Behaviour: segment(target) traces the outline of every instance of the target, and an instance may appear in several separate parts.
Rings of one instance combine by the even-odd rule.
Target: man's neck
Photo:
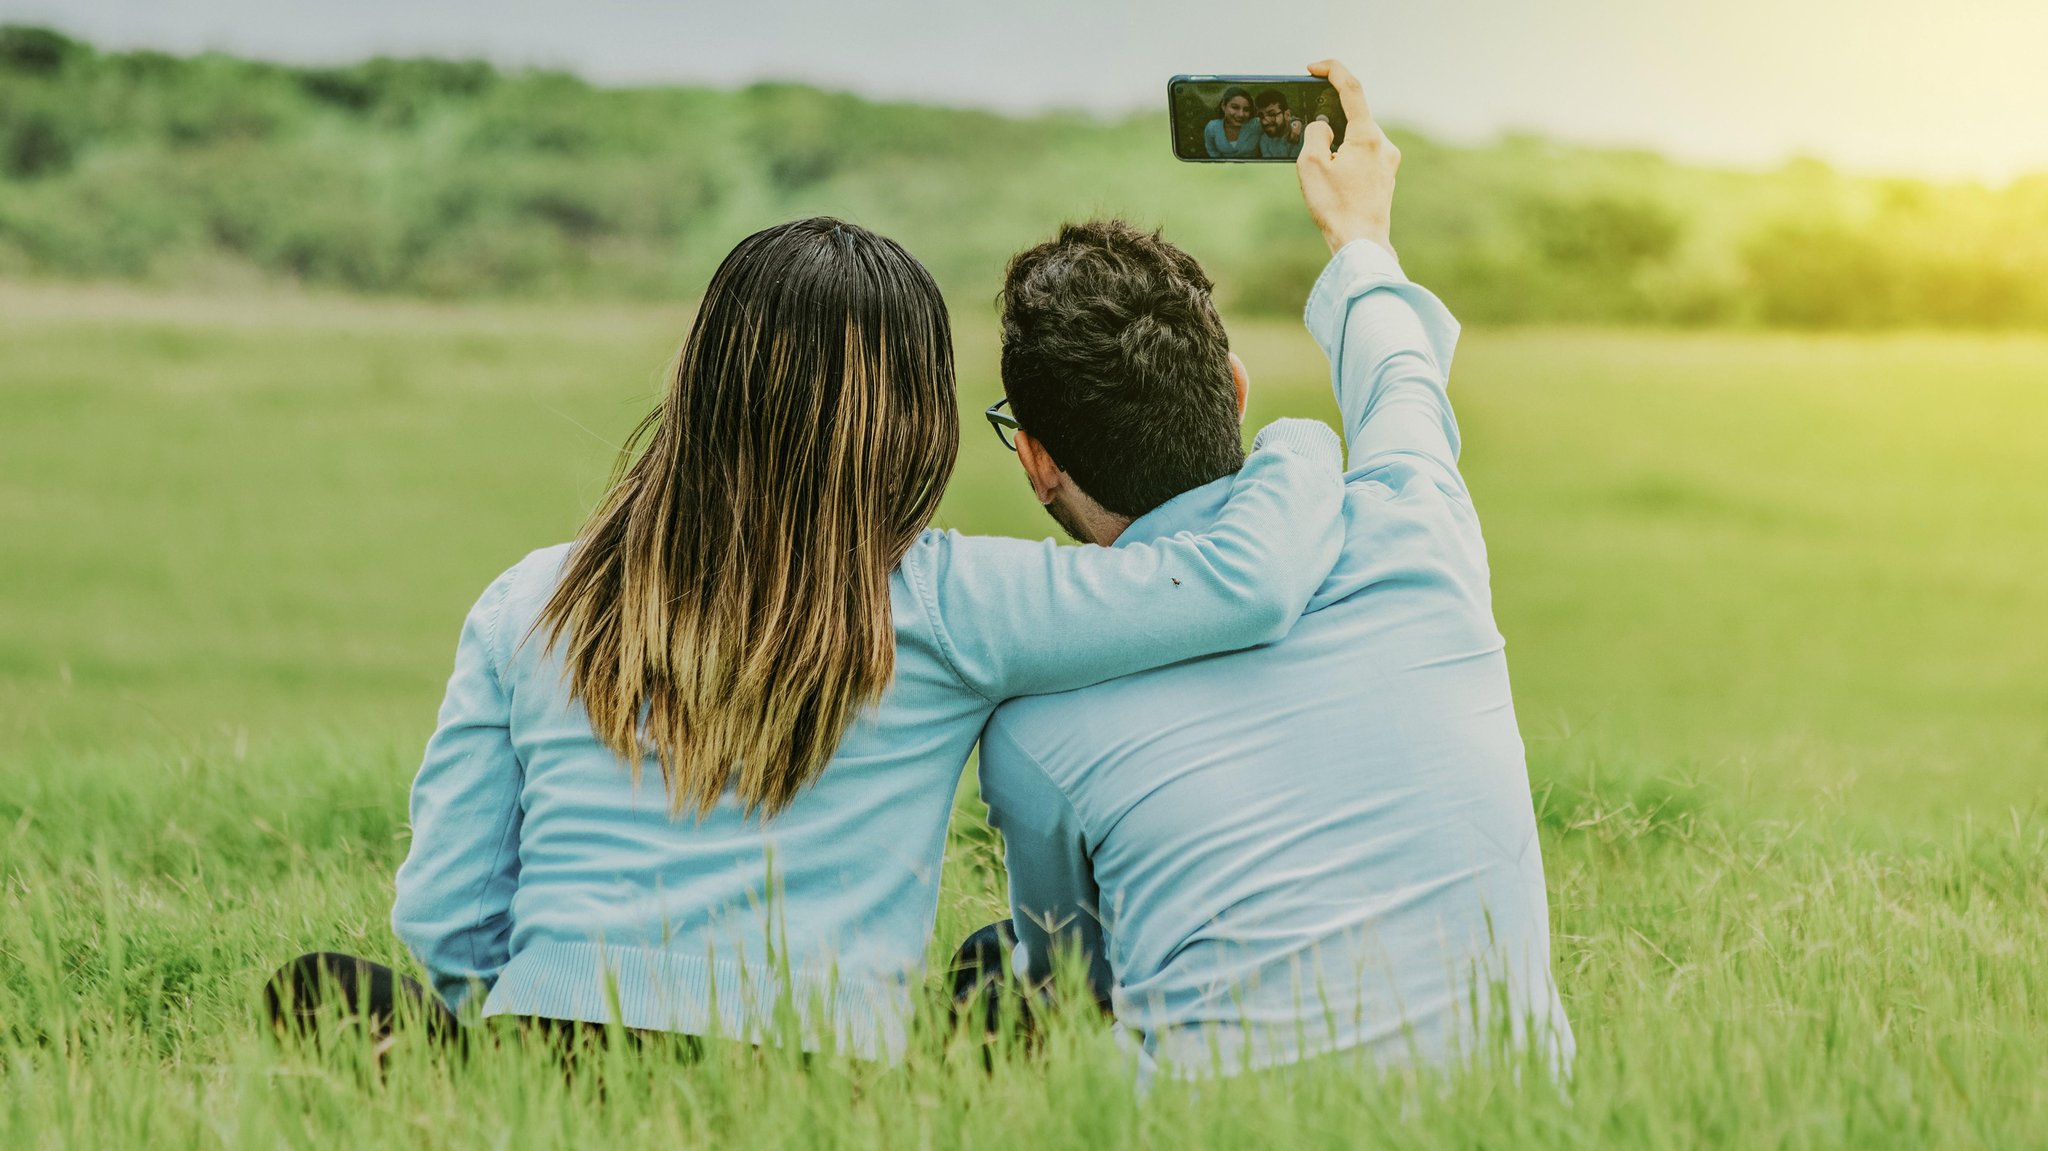
[[[1129,516],[1105,515],[1095,533],[1095,542],[1102,546],[1113,546],[1133,521]]]
[[[1093,501],[1074,492],[1048,506],[1047,511],[1075,542],[1092,543],[1101,546],[1112,546],[1132,521],[1131,518],[1108,512]]]

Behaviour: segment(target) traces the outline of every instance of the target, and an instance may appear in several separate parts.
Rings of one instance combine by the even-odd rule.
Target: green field
[[[253,991],[271,966],[316,946],[400,959],[386,925],[391,873],[405,850],[405,793],[467,605],[490,578],[529,549],[567,538],[601,488],[615,443],[642,413],[687,317],[682,308],[391,303],[296,295],[216,298],[0,284],[0,1122],[0,1146],[1019,1146],[2019,1146],[2048,1144],[2048,399],[2048,337],[1814,336],[1487,329],[1468,333],[1454,377],[1471,483],[1484,519],[1548,861],[1560,980],[1581,1052],[1568,1093],[1491,1064],[1441,1083],[1366,1076],[1340,1064],[1136,1101],[1113,1041],[1072,1019],[1037,1057],[1005,1048],[994,1073],[934,1030],[903,1069],[720,1054],[696,1064],[620,1050],[575,1076],[511,1048],[452,1065],[404,1047],[381,1081],[353,1058],[281,1051],[256,1023]],[[1232,332],[1254,375],[1253,418],[1334,414],[1320,355],[1296,325],[1241,321]],[[1051,527],[976,414],[941,522],[967,530],[1047,534]],[[1000,866],[965,796],[940,921],[941,947],[998,909]],[[991,323],[979,305],[962,305],[963,411],[996,395]]]

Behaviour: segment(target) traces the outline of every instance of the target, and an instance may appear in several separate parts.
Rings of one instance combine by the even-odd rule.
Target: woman
[[[430,1026],[454,1034],[452,1010],[483,994],[482,1013],[769,1041],[788,1039],[880,1057],[900,1050],[913,987],[933,925],[947,821],[958,776],[987,715],[1006,696],[1066,689],[1283,634],[1336,557],[1340,490],[1334,435],[1300,420],[1268,428],[1210,533],[1121,548],[1075,548],[926,531],[958,451],[954,377],[947,312],[927,271],[894,242],[834,219],[806,219],[742,240],[714,274],[659,408],[645,420],[612,487],[573,543],[537,551],[493,581],[467,617],[439,723],[412,791],[412,849],[398,876],[393,928],[427,968],[446,1008],[427,1002]],[[272,1006],[282,1017],[314,1007],[313,984],[323,981],[385,1013],[403,988],[387,971],[344,957],[306,956],[280,974]]]
[[[1204,131],[1204,144],[1208,157],[1215,159],[1243,158],[1257,155],[1261,133],[1258,127],[1250,123],[1253,112],[1252,98],[1247,90],[1238,86],[1231,86],[1225,90],[1218,104],[1218,116],[1207,124]]]

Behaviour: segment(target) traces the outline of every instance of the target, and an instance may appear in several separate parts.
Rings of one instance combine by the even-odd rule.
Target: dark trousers
[[[469,1036],[452,1011],[431,990],[387,966],[354,956],[329,951],[304,954],[282,967],[266,983],[264,995],[268,1016],[279,1032],[296,1037],[312,1037],[322,1014],[359,1022],[376,1046],[391,1038],[400,1019],[414,1022],[432,1042],[457,1050],[465,1049]],[[512,1021],[520,1038],[538,1040],[567,1057],[582,1047],[607,1041],[607,1029],[597,1023],[532,1017]],[[653,1040],[677,1045],[687,1054],[699,1054],[698,1037],[627,1029],[623,1034],[637,1046]]]
[[[1035,1021],[1031,1011],[1032,998],[1009,972],[1008,957],[1016,942],[1012,921],[1004,920],[984,926],[969,935],[957,949],[950,968],[951,1014],[954,1027],[969,1026],[991,1040],[998,1035],[1005,1005],[1014,1005],[1019,1029],[1029,1035]]]
[[[951,1011],[954,1027],[967,1026],[991,1040],[998,1036],[1005,1011],[1014,1012],[1017,1032],[1028,1042],[1034,1039],[1041,1013],[1048,1009],[1052,998],[1050,987],[1028,986],[1010,971],[1009,957],[1017,942],[1012,920],[1002,920],[983,927],[970,934],[957,949],[950,968]],[[1106,1017],[1114,1017],[1108,988],[1091,988],[1096,1009]]]
[[[323,1014],[358,1021],[375,1043],[391,1038],[400,1019],[415,1022],[432,1041],[459,1049],[467,1038],[455,1014],[430,989],[384,965],[344,953],[318,952],[302,955],[280,968],[264,986],[267,1015],[281,1034],[310,1037]],[[964,1018],[990,1038],[997,1036],[1005,1009],[1014,1010],[1020,1032],[1030,1037],[1047,996],[1042,989],[1027,989],[1008,972],[1008,957],[1017,940],[1010,920],[1002,920],[972,932],[956,951],[949,973],[952,1013],[957,1026]],[[524,1032],[539,1032],[553,1044],[567,1051],[582,1041],[603,1041],[607,1031],[598,1024],[535,1018],[520,1021]],[[625,1033],[637,1043],[655,1036],[696,1047],[698,1037],[629,1031]]]
[[[388,1039],[400,1017],[417,1022],[428,1037],[443,1044],[458,1042],[462,1033],[454,1012],[424,986],[384,965],[341,953],[317,952],[302,955],[285,965],[265,984],[264,999],[273,1026],[290,1035],[310,1035],[322,1014],[358,1020],[374,1040]]]

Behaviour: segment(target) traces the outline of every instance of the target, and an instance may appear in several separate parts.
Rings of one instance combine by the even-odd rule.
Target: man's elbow
[[[1262,583],[1254,580],[1254,591],[1248,596],[1243,622],[1246,634],[1246,647],[1260,646],[1283,639],[1292,629],[1306,603],[1306,595],[1298,594],[1298,589],[1281,586],[1280,582],[1268,579]]]

